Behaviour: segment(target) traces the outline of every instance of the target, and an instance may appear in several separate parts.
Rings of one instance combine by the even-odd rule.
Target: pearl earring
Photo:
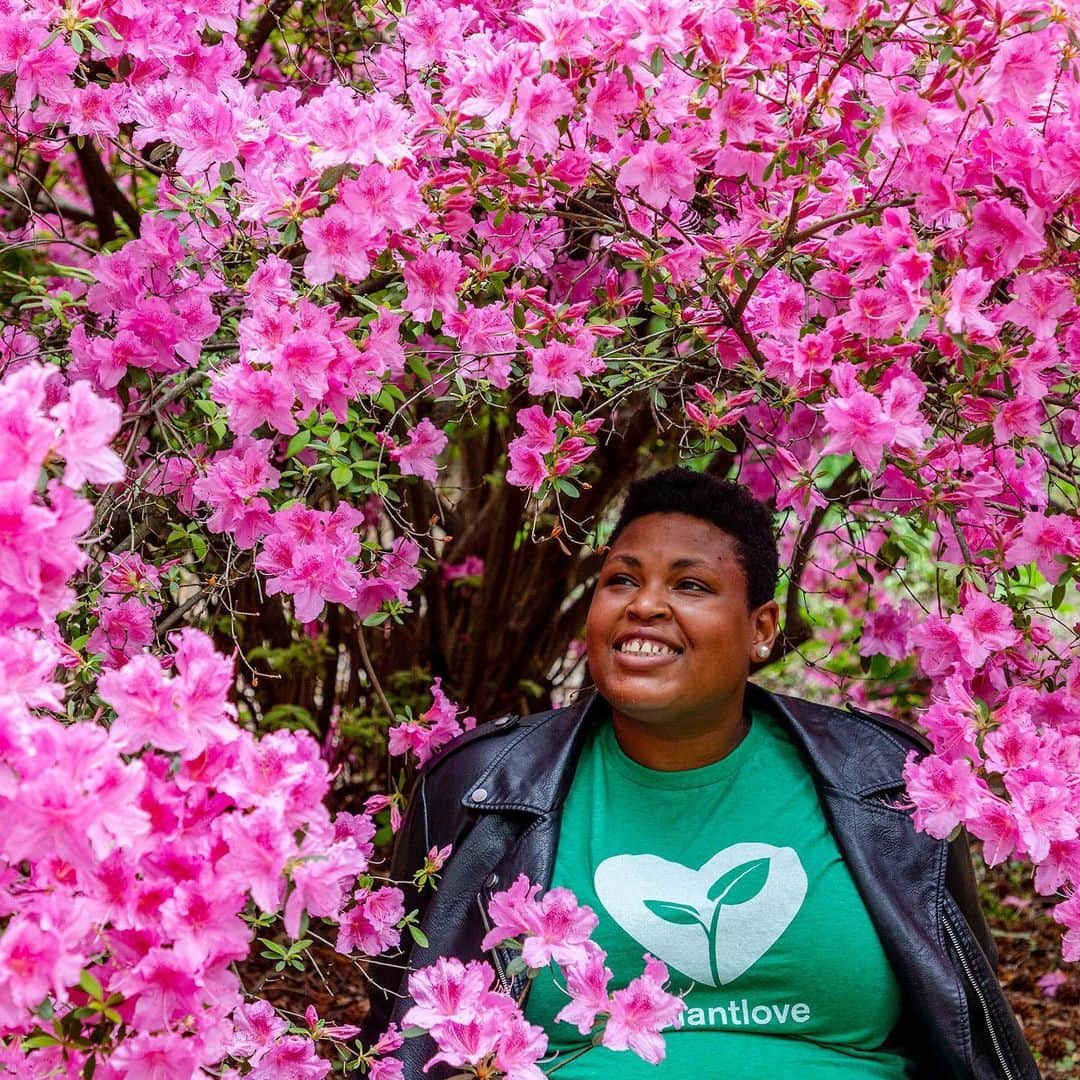
[[[757,645],[755,652],[758,659],[763,660],[769,656],[771,652],[771,646],[765,643]]]

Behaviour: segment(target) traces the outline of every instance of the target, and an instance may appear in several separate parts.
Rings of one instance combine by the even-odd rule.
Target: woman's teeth
[[[677,655],[677,650],[658,642],[644,639],[630,639],[617,647],[617,651],[634,654],[645,655]]]

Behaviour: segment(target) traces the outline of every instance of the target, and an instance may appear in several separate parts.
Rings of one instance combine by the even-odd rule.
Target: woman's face
[[[741,715],[744,688],[756,647],[774,642],[779,609],[773,600],[752,611],[747,604],[747,583],[730,535],[710,523],[686,514],[648,514],[629,523],[607,555],[587,618],[587,647],[590,672],[601,694],[618,713],[639,723],[676,725],[684,731],[704,731]]]

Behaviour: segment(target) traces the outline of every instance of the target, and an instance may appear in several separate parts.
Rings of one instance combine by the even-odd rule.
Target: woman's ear
[[[779,606],[775,600],[769,600],[751,613],[752,634],[751,643],[751,653],[753,662],[760,663],[768,658],[773,649],[779,628]]]

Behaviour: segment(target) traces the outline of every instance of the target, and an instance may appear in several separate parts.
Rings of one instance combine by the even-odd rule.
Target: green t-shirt
[[[613,991],[641,974],[646,951],[668,964],[672,992],[686,993],[682,1029],[664,1031],[668,1057],[658,1070],[630,1053],[593,1047],[555,1071],[559,1080],[633,1080],[658,1076],[752,1080],[779,1074],[807,1080],[848,1077],[863,1080],[899,1080],[915,1073],[907,1059],[882,1048],[899,1017],[901,1001],[898,983],[821,810],[811,775],[786,730],[767,714],[754,713],[749,733],[729,755],[714,764],[688,771],[660,772],[644,767],[625,756],[608,722],[586,741],[565,805],[552,884],[569,888],[600,917],[594,940],[607,951]],[[551,1054],[564,1061],[589,1043],[572,1025],[553,1021],[568,999],[552,972],[537,977],[526,1005],[527,1018],[548,1032]]]

